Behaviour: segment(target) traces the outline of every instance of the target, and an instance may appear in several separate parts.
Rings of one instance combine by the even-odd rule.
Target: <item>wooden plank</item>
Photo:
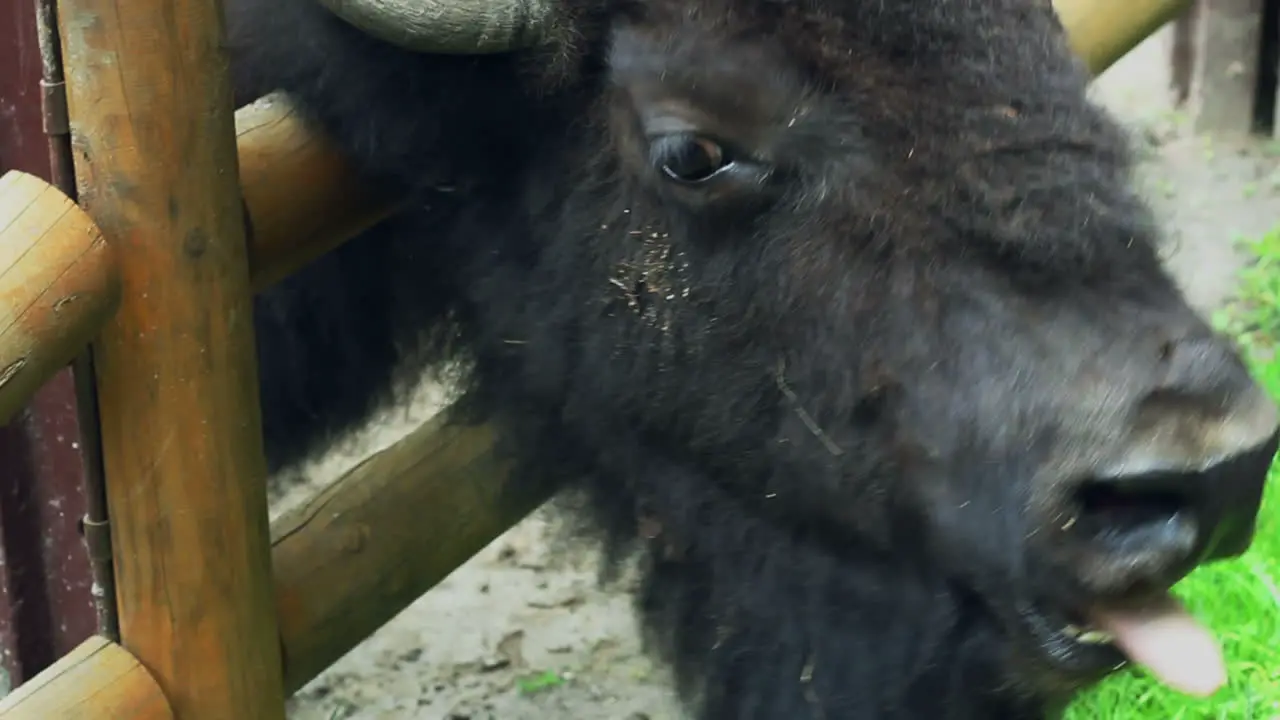
[[[158,684],[137,659],[121,647],[100,636],[90,637],[26,684],[0,702],[0,720],[173,720],[174,715]]]
[[[79,200],[115,249],[120,265],[123,300],[93,348],[98,382],[102,448],[111,523],[121,643],[148,668],[182,720],[281,720],[284,716],[281,658],[271,585],[269,543],[248,265],[237,171],[232,105],[221,4],[216,0],[62,0],[59,15]]]

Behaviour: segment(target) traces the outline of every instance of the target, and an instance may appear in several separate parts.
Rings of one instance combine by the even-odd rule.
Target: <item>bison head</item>
[[[1195,314],[1160,264],[1154,219],[1130,186],[1129,150],[1117,124],[1086,98],[1087,71],[1072,54],[1049,0],[618,0],[611,2],[327,2],[330,8],[388,45],[329,27],[362,54],[330,61],[383,68],[379,81],[297,92],[355,156],[420,188],[422,176],[446,169],[461,191],[429,204],[454,208],[427,228],[467,331],[481,380],[517,415],[540,420],[538,458],[572,459],[615,536],[643,537],[649,564],[642,606],[686,680],[696,676],[708,717],[924,717],[1037,717],[1048,704],[1132,658],[1188,692],[1213,691],[1224,672],[1208,635],[1170,600],[1169,588],[1199,564],[1240,554],[1248,546],[1277,435],[1277,411],[1230,347]]]

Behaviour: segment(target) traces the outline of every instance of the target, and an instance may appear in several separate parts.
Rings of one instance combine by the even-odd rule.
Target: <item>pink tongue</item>
[[[1192,617],[1178,601],[1170,595],[1165,602],[1139,610],[1117,610],[1098,608],[1093,612],[1091,620],[1096,627],[1112,634],[1119,649],[1135,663],[1144,666],[1163,683],[1184,693],[1201,696],[1209,696],[1226,682],[1226,671],[1222,654],[1213,636]]]

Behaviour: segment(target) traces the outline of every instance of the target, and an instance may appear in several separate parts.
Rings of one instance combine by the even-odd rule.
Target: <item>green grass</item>
[[[1065,720],[1280,720],[1280,486],[1280,463],[1273,465],[1254,547],[1241,558],[1198,569],[1175,588],[1175,592],[1201,621],[1208,625],[1221,641],[1228,664],[1229,684],[1208,700],[1192,698],[1164,688],[1139,669],[1120,672],[1075,702]],[[1216,324],[1237,338],[1256,375],[1275,397],[1280,398],[1280,361],[1274,352],[1280,345],[1280,226],[1262,237],[1242,242],[1258,261],[1242,273],[1236,299],[1214,319]]]
[[[564,684],[566,680],[564,676],[554,671],[548,670],[532,675],[522,677],[517,680],[517,687],[522,694],[533,694],[558,687]]]

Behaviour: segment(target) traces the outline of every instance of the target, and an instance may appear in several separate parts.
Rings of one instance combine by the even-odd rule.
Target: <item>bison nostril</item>
[[[1185,489],[1192,483],[1191,477],[1176,473],[1154,473],[1147,475],[1094,479],[1084,483],[1075,490],[1076,519],[1071,528],[1076,535],[1085,539],[1099,551],[1116,556],[1161,555],[1173,564],[1194,553],[1200,528],[1193,502]]]

